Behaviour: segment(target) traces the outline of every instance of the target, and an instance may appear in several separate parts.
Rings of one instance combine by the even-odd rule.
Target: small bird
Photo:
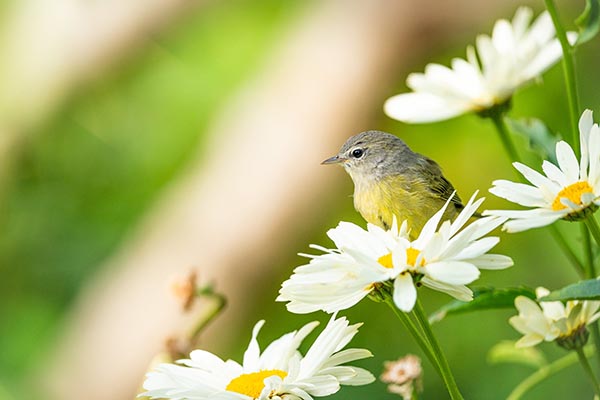
[[[344,143],[338,154],[323,161],[322,164],[341,164],[354,182],[354,206],[366,221],[386,229],[391,228],[394,215],[399,223],[406,220],[412,236],[417,236],[426,222],[439,210],[455,191],[451,183],[443,176],[440,166],[434,161],[411,150],[404,141],[393,135],[382,131],[370,130],[351,137]],[[458,195],[454,194],[442,220],[453,219],[464,207]]]

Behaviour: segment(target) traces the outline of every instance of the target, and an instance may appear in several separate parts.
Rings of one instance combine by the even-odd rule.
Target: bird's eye
[[[358,149],[354,149],[351,153],[351,156],[354,158],[358,159],[362,157],[364,153],[363,149],[357,148]]]

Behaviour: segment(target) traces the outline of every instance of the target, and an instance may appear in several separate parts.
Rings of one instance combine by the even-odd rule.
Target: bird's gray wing
[[[454,193],[455,191],[453,186],[443,175],[441,169],[437,163],[429,158],[425,158],[427,165],[427,169],[430,173],[430,183],[429,188],[432,193],[444,201],[446,201],[454,194],[451,201],[459,211],[464,207],[458,193]]]

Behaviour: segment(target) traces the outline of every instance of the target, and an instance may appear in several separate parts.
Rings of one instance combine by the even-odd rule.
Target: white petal
[[[543,311],[544,315],[549,318],[554,320],[558,320],[566,317],[565,308],[561,302],[557,301],[555,302],[540,302],[540,306]]]
[[[492,68],[494,64],[498,59],[498,54],[494,46],[493,46],[491,38],[486,35],[482,34],[477,36],[476,40],[476,44],[477,52],[481,61],[482,70],[487,72]]]
[[[323,284],[317,285],[313,283],[308,283],[290,284],[280,290],[280,295],[276,301],[290,301],[286,306],[290,312],[302,314],[321,310],[330,313],[349,308],[353,306],[369,294],[370,290],[369,283],[354,280],[343,282],[339,285]]]
[[[384,112],[391,118],[408,123],[424,123],[440,121],[452,118],[462,114],[470,110],[470,104],[460,101],[454,101],[427,93],[407,93],[390,97],[384,104]]]
[[[495,270],[504,269],[514,265],[513,260],[509,257],[504,255],[492,254],[485,254],[478,257],[462,261],[471,263],[480,269]]]
[[[591,184],[595,191],[598,191],[598,185],[600,182],[600,129],[598,125],[594,124],[590,131],[589,144],[590,161],[589,166],[589,171],[588,178]]]
[[[356,252],[362,253],[376,259],[378,257],[388,252],[386,248],[382,242],[376,239],[376,237],[355,224],[343,221],[338,224],[337,227],[329,230],[327,234],[334,242],[336,244],[337,248],[343,250],[347,248],[353,249]]]
[[[275,340],[265,348],[260,358],[260,370],[273,369],[286,370],[290,360],[298,350],[298,348],[306,336],[311,333],[314,328],[320,324],[316,321],[314,321],[305,325],[298,331],[294,331],[286,334]]]
[[[497,196],[526,207],[539,207],[544,206],[546,202],[541,192],[535,187],[521,183],[517,183],[505,180],[497,180],[492,183],[496,186],[489,189],[489,192]]]
[[[542,166],[544,173],[552,180],[556,182],[561,186],[567,186],[572,183],[568,179],[564,173],[555,165],[544,159]]]
[[[413,308],[417,298],[417,293],[412,278],[412,277],[409,273],[399,275],[395,280],[394,285],[393,298],[394,302],[399,309],[404,312],[410,312]]]
[[[538,17],[532,24],[528,32],[531,39],[535,39],[536,42],[541,43],[546,43],[555,36],[555,29],[550,15],[547,11],[543,11]]]
[[[523,318],[526,322],[529,330],[535,325],[541,325],[544,327],[538,330],[538,331],[542,332],[546,330],[546,318],[537,302],[525,296],[517,296],[514,300],[515,306],[519,313],[519,317]]]
[[[539,188],[548,187],[551,191],[556,192],[560,191],[560,187],[546,177],[542,175],[538,172],[525,165],[518,162],[512,163],[516,169],[529,181],[537,187]]]
[[[591,110],[585,110],[582,114],[579,121],[580,147],[581,156],[580,171],[580,175],[581,179],[587,179],[587,169],[589,165],[589,138],[592,126],[593,126],[593,118]]]
[[[429,259],[437,259],[439,255],[443,250],[446,243],[442,234],[437,231],[426,244],[424,248],[416,261],[416,265],[420,265],[422,259],[428,260]]]
[[[529,347],[534,346],[540,343],[544,340],[544,337],[538,334],[533,333],[529,333],[525,335],[515,343],[516,348]]]
[[[468,244],[464,246],[464,248],[453,259],[459,260],[463,260],[478,257],[484,254],[490,250],[501,240],[497,237],[486,237]]]
[[[550,225],[562,217],[561,215],[554,215],[556,216],[551,216],[532,218],[515,220],[511,220],[505,223],[503,229],[508,232],[511,233],[519,232],[534,228]]]
[[[558,40],[556,40],[544,46],[536,55],[525,67],[521,72],[524,81],[528,81],[537,77],[554,65],[562,56],[562,49]]]
[[[455,261],[442,262],[431,263],[426,266],[426,275],[435,280],[454,285],[462,285],[470,283],[477,279],[480,274],[479,270],[471,264],[465,262]]]
[[[563,141],[561,141],[556,144],[556,155],[559,166],[564,173],[568,181],[573,182],[577,182],[579,179],[579,164],[576,157],[574,152],[570,145]]]
[[[332,354],[339,350],[347,344],[357,332],[360,324],[350,325],[348,321],[343,317],[336,319],[334,314],[325,328],[317,338],[304,357],[301,361],[298,379],[303,380],[314,376],[327,361]]]
[[[441,282],[436,281],[426,276],[424,276],[421,281],[423,285],[430,288],[434,290],[443,292],[459,300],[464,301],[471,301],[473,298],[473,294],[471,290],[467,287],[463,285],[453,285]]]
[[[249,344],[247,349],[244,354],[243,360],[243,364],[244,370],[249,371],[249,370],[258,371],[259,366],[259,362],[260,350],[259,345],[257,341],[257,336],[265,322],[264,320],[259,320],[255,325],[252,331],[252,336]]]
[[[516,47],[511,24],[507,21],[503,19],[496,21],[493,31],[492,36],[492,42],[495,48],[501,53],[508,53]]]
[[[376,378],[374,377],[372,373],[362,368],[352,367],[354,374],[350,379],[347,379],[342,382],[344,385],[355,386],[368,384],[374,382]]]
[[[453,235],[461,229],[464,225],[473,215],[481,205],[485,199],[481,197],[479,200],[475,201],[478,191],[475,191],[463,209],[455,219],[452,223],[450,231],[450,235]]]
[[[321,397],[330,395],[339,391],[340,387],[340,383],[334,376],[330,375],[325,375],[323,376],[312,376],[308,378],[300,380],[305,390],[312,396]]]
[[[203,350],[195,350],[190,353],[190,359],[186,360],[181,360],[181,363],[187,366],[202,369],[208,371],[219,369],[224,367],[225,362],[217,356],[207,351]]]
[[[486,216],[488,217],[480,218],[472,223],[452,238],[449,241],[444,252],[440,255],[439,259],[445,259],[454,258],[473,242],[485,235],[506,221],[506,217],[502,217]]]
[[[444,214],[446,209],[449,204],[455,193],[455,192],[450,196],[442,208],[431,217],[426,223],[423,227],[420,233],[418,238],[414,241],[413,246],[420,249],[432,238],[438,226],[440,221]]]
[[[530,7],[520,6],[515,13],[515,15],[513,18],[512,23],[514,34],[517,38],[521,38],[528,28],[533,15],[533,12]]]
[[[567,212],[563,211],[554,211],[549,209],[543,208],[534,208],[536,209],[520,210],[485,210],[483,213],[484,216],[491,216],[504,217],[512,219],[527,219],[536,218],[555,217],[558,219],[563,217]]]
[[[341,351],[331,356],[326,362],[323,366],[326,367],[330,367],[343,364],[357,360],[368,358],[373,356],[369,350],[363,349],[350,348]]]

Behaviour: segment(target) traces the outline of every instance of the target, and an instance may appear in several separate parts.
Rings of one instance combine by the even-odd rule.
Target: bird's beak
[[[321,162],[321,165],[336,164],[344,162],[347,159],[338,156],[338,155],[331,157]]]

